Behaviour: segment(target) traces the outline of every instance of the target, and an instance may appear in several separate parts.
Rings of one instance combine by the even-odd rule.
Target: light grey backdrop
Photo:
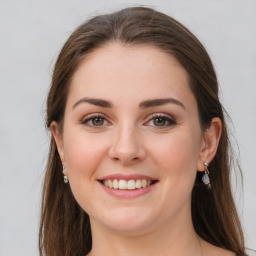
[[[0,256],[6,256],[19,255],[23,256],[38,255],[37,249],[40,203],[40,194],[49,141],[44,126],[46,94],[49,86],[51,73],[58,51],[73,29],[89,16],[99,13],[116,10],[134,4],[150,5],[173,16],[190,28],[201,40],[209,52],[216,67],[222,91],[223,103],[233,119],[235,133],[240,149],[240,157],[244,174],[244,193],[242,197],[237,192],[237,199],[245,231],[247,245],[256,249],[256,186],[255,152],[256,136],[255,130],[256,124],[256,16],[256,0],[250,0],[168,0],[143,1],[99,0],[90,1],[84,0],[41,0],[0,0]]]

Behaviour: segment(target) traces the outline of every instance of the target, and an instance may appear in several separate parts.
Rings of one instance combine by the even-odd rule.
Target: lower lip
[[[99,183],[105,191],[106,192],[112,196],[119,198],[135,198],[146,194],[150,192],[155,186],[158,182],[155,183],[145,188],[143,188],[132,190],[126,190],[116,189],[110,188],[104,185],[100,182]]]

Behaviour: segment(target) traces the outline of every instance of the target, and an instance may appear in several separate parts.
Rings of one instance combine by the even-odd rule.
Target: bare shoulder
[[[205,241],[203,241],[202,244],[202,248],[205,253],[206,256],[235,256],[237,255],[233,252],[219,247],[217,247]]]

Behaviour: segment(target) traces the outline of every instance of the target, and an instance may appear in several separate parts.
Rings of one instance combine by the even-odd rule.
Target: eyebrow
[[[108,101],[100,99],[92,98],[83,98],[81,99],[74,104],[72,108],[73,109],[79,105],[79,104],[84,103],[88,103],[98,106],[106,108],[111,108],[112,106],[112,104]]]
[[[179,101],[175,99],[171,98],[162,98],[158,99],[153,99],[142,101],[139,105],[139,107],[143,109],[145,108],[149,108],[153,107],[160,106],[170,103],[175,104],[181,107],[186,110],[185,106]],[[88,98],[86,97],[79,100],[73,105],[72,109],[76,108],[79,104],[83,103],[87,103],[101,107],[106,108],[112,108],[113,106],[114,105],[110,102],[106,100],[94,98]]]
[[[181,107],[185,110],[186,110],[185,106],[179,101],[175,99],[171,98],[160,98],[162,99],[158,99],[146,100],[140,103],[140,108],[148,108],[153,107],[160,106],[170,103],[175,104]]]

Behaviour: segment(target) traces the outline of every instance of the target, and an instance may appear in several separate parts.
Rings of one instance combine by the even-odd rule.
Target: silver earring
[[[209,175],[208,164],[206,161],[204,164],[205,168],[205,172],[203,176],[202,175],[202,180],[209,190],[210,188],[211,190],[211,185]]]
[[[67,184],[69,182],[68,177],[69,176],[64,175],[64,183]]]
[[[64,182],[66,185],[69,181],[68,176],[66,175],[64,175]],[[63,171],[66,167],[65,164],[64,166],[63,164]]]

